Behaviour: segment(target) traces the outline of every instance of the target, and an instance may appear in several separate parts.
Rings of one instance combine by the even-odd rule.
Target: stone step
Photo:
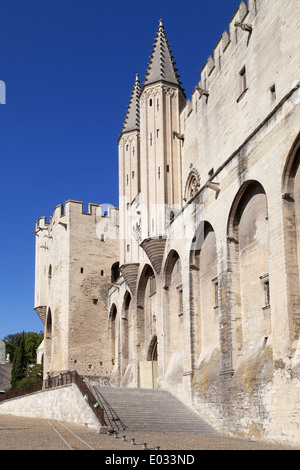
[[[155,431],[160,432],[192,433],[211,434],[219,434],[215,430],[196,413],[167,391],[147,389],[120,388],[97,385],[99,386],[90,386],[91,391],[104,409],[107,423],[112,429],[119,432],[122,430],[151,432]]]

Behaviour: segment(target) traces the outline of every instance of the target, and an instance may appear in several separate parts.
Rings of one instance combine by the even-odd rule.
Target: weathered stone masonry
[[[201,71],[201,79],[188,100],[180,83],[162,20],[158,27],[144,82],[136,75],[127,113],[119,140],[119,212],[115,207],[108,220],[108,227],[115,235],[106,240],[104,252],[93,218],[94,212],[84,215],[76,202],[66,203],[64,215],[57,208],[49,225],[41,218],[37,225],[36,309],[45,323],[45,369],[77,368],[80,374],[109,376],[112,386],[165,388],[190,404],[215,426],[225,432],[299,443],[300,401],[300,300],[299,296],[300,236],[299,204],[300,118],[300,64],[299,51],[300,3],[295,0],[249,0],[247,7],[243,0]],[[51,288],[48,277],[50,264],[53,271]],[[104,276],[99,275],[99,266],[104,266]],[[90,315],[94,307],[97,315]]]

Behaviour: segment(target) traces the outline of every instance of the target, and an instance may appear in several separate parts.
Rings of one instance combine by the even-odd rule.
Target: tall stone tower
[[[137,74],[135,80],[119,142],[120,239],[120,264],[122,273],[133,294],[139,262],[146,253],[154,266],[159,265],[164,248],[165,238],[165,230],[174,213],[182,208],[182,192],[181,153],[182,139],[180,125],[180,114],[185,104],[185,94],[182,88],[163,24],[160,20],[142,89]]]
[[[87,376],[108,376],[111,372],[111,365],[108,355],[107,293],[112,281],[112,271],[118,260],[118,209],[114,207],[90,203],[87,212],[83,211],[83,205],[81,201],[68,200],[64,205],[58,205],[47,224],[45,217],[41,217],[36,223],[35,304],[34,307],[44,324],[44,339],[45,345],[44,374],[49,371],[54,375],[60,372],[76,369],[79,374]]]
[[[180,147],[182,143],[180,139],[181,132],[180,127],[180,113],[184,105],[185,95],[181,86],[173,58],[162,21],[160,20],[141,95],[140,100],[141,171],[141,202],[143,210],[147,209],[147,216],[143,216],[142,239],[164,235],[167,220],[173,210],[182,206],[182,192]]]
[[[138,202],[138,195],[140,191],[140,132],[139,101],[141,89],[138,74],[136,76],[121,134],[119,140],[119,198],[120,220],[120,260],[121,264],[131,262],[133,258],[138,256],[138,247],[132,234],[134,233],[134,221],[136,227],[139,225],[138,218],[135,222],[135,218],[136,211],[133,209]],[[138,240],[138,235],[135,240]]]

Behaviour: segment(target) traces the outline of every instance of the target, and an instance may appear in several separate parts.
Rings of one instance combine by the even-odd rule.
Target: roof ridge
[[[127,105],[127,110],[122,129],[122,133],[128,131],[139,129],[140,125],[140,109],[139,100],[141,91],[141,87],[138,74],[136,74],[135,79],[128,106]]]
[[[143,85],[147,85],[157,81],[164,80],[177,85],[181,87],[180,79],[173,56],[163,23],[163,19],[160,19],[153,46],[147,67],[146,74]]]

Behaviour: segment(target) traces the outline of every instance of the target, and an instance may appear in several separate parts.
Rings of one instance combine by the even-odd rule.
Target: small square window
[[[93,300],[93,304],[96,305],[97,305],[98,301],[98,299],[94,298]]]

